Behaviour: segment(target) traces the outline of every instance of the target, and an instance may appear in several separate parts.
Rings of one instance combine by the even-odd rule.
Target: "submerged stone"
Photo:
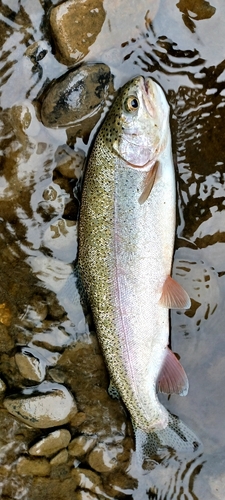
[[[94,42],[101,29],[105,19],[105,13],[102,0],[69,0],[52,8],[50,16],[50,22],[54,40],[60,56],[67,65],[75,64],[77,62],[83,59],[88,52],[90,47]]]
[[[20,394],[13,395],[5,398],[3,404],[8,411],[20,420],[33,427],[38,428],[47,428],[65,424],[69,422],[71,417],[77,412],[77,407],[72,395],[70,393],[63,385],[49,382],[44,382],[38,386],[32,387],[28,389],[24,389]]]
[[[17,473],[21,475],[40,476],[48,476],[50,473],[50,465],[47,459],[42,458],[34,460],[25,457],[21,457],[18,462],[17,465]]]
[[[68,459],[68,450],[66,449],[62,449],[57,455],[51,459],[50,464],[53,466],[57,466],[66,463]]]
[[[107,65],[99,63],[100,64],[93,64],[83,65],[76,69],[68,72],[54,82],[48,91],[42,103],[41,116],[43,123],[46,127],[66,127],[77,124],[86,119],[89,119],[96,115],[96,122],[99,117],[99,113],[103,110],[108,93],[112,90],[112,79],[109,67]]]
[[[34,357],[33,353],[28,349],[23,352],[15,354],[15,360],[19,370],[21,374],[25,379],[36,382],[41,382],[44,380],[45,376],[45,366],[35,355]]]
[[[86,436],[80,436],[78,437],[73,439],[70,444],[69,447],[69,454],[72,456],[78,457],[83,455],[87,453],[95,446],[96,442],[96,437]]]
[[[29,449],[29,454],[36,456],[45,456],[49,457],[63,448],[67,447],[71,439],[71,435],[69,431],[65,429],[61,429],[55,431],[51,433],[46,437],[45,437],[38,442]]]

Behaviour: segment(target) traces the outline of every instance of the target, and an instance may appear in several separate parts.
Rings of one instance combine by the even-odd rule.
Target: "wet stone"
[[[88,462],[91,468],[101,473],[112,471],[114,469],[118,466],[118,457],[123,451],[123,447],[120,445],[114,446],[116,445],[108,445],[105,443],[99,443],[91,452],[88,458]]]
[[[40,296],[36,294],[31,298],[31,299],[29,304],[26,307],[26,309],[23,315],[23,325],[29,327],[27,328],[35,326],[39,323],[45,319],[48,313],[48,309],[46,301]]]
[[[55,431],[51,433],[46,437],[45,437],[38,442],[29,449],[29,454],[36,456],[44,456],[48,457],[56,453],[63,448],[67,447],[71,439],[71,435],[69,431],[65,429],[61,429]]]
[[[102,483],[100,476],[94,472],[90,470],[79,468],[77,468],[72,470],[71,474],[80,488],[85,488],[83,489],[89,490],[93,492],[99,492],[99,487],[101,487]],[[98,488],[98,491],[95,490]]]
[[[83,436],[79,436],[79,437],[73,439],[70,444],[68,450],[70,455],[76,457],[78,457],[83,455],[89,452],[95,445],[97,440],[96,437]]]
[[[21,475],[29,475],[34,476],[32,475],[41,476],[48,476],[50,473],[50,465],[47,459],[42,458],[34,460],[29,458],[23,457],[21,457],[18,462],[17,465],[17,473]]]
[[[38,382],[39,383],[43,381],[45,377],[45,365],[36,357],[30,352],[25,350],[25,352],[17,353],[16,352],[15,359],[15,360],[21,375],[26,379],[34,382]]]
[[[51,459],[50,464],[50,465],[55,466],[57,466],[66,463],[68,459],[68,450],[66,449],[62,449],[57,455]]]
[[[66,145],[62,146],[59,146],[56,152],[55,158],[57,165],[55,169],[62,175],[70,179],[80,179],[84,166],[85,158],[85,154],[82,150],[78,150],[74,151],[73,149]]]
[[[78,411],[73,397],[65,387],[59,384],[47,382],[44,382],[38,386],[32,387],[28,389],[24,389],[20,394],[10,396],[4,399],[3,404],[8,411],[19,419],[32,427],[39,428],[47,428],[65,424],[69,422],[72,415],[73,415]]]
[[[68,72],[53,83],[46,95],[42,103],[41,116],[43,123],[46,127],[67,127],[78,123],[82,120],[89,119],[96,115],[96,123],[105,105],[105,102],[108,94],[112,89],[112,79],[109,67],[106,64],[93,64],[83,65],[77,69]]]
[[[83,59],[88,52],[90,47],[94,42],[101,29],[102,26],[105,19],[105,13],[102,0],[69,0],[56,6],[51,10],[50,21],[53,37],[59,52],[59,57],[62,58],[64,63],[68,65],[73,65],[77,62]]]

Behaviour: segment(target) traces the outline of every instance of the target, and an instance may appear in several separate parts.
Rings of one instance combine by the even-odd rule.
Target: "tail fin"
[[[168,412],[169,418],[167,427],[161,430],[147,433],[138,428],[135,429],[136,452],[138,463],[145,469],[152,469],[168,455],[173,455],[181,453],[187,454],[201,452],[202,450],[202,444],[195,434],[176,416]]]

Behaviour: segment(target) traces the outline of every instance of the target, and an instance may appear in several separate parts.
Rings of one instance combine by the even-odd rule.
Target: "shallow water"
[[[86,475],[82,483],[70,473],[74,466],[74,456],[70,453],[68,460],[39,474],[24,474],[19,472],[17,464],[20,457],[27,457],[30,446],[48,432],[26,426],[1,409],[0,491],[3,499],[72,499],[76,498],[179,499],[224,499],[225,469],[225,435],[224,424],[225,402],[224,376],[225,356],[224,323],[225,270],[224,249],[225,236],[224,179],[225,62],[224,58],[225,6],[218,0],[211,2],[190,0],[151,2],[117,2],[114,11],[109,0],[104,1],[105,20],[99,34],[82,62],[101,62],[108,64],[114,76],[115,89],[137,74],[152,75],[164,88],[171,106],[171,125],[178,190],[177,233],[174,274],[192,298],[192,308],[185,312],[173,312],[171,316],[171,341],[173,350],[178,353],[190,380],[190,389],[187,398],[175,397],[163,400],[166,407],[181,418],[200,438],[204,446],[203,453],[189,457],[168,457],[149,472],[137,470],[133,448],[133,438],[129,419],[120,403],[109,399],[106,392],[108,383],[107,374],[90,322],[86,322],[73,275],[73,262],[76,256],[77,236],[76,226],[78,203],[72,196],[76,180],[58,172],[59,158],[64,150],[73,157],[68,145],[87,152],[99,124],[74,138],[74,133],[64,128],[45,128],[40,119],[40,105],[42,93],[51,80],[64,74],[68,68],[58,56],[49,27],[49,8],[58,2],[21,1],[1,2],[0,12],[1,140],[0,187],[1,261],[0,312],[0,371],[9,395],[33,384],[22,375],[15,361],[15,354],[24,349],[39,358],[46,380],[65,384],[75,396],[78,403],[81,422],[67,425],[72,437],[95,436],[102,451],[105,468],[97,464],[93,454],[78,456],[78,469],[95,471],[99,484],[91,487]],[[106,106],[112,101],[112,91],[106,99]]]

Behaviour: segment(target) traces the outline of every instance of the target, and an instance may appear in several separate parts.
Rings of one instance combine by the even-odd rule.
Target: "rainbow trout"
[[[168,346],[169,332],[169,308],[189,308],[190,300],[183,288],[170,277],[174,245],[176,204],[174,167],[172,158],[169,119],[169,107],[162,89],[152,79],[139,76],[128,83],[120,90],[98,134],[89,159],[84,179],[80,213],[78,267],[92,311],[97,332],[113,385],[119,393],[130,413],[135,430],[145,433],[157,432],[171,425],[171,417],[157,397],[157,392],[186,394],[188,390],[188,380],[183,368]]]

